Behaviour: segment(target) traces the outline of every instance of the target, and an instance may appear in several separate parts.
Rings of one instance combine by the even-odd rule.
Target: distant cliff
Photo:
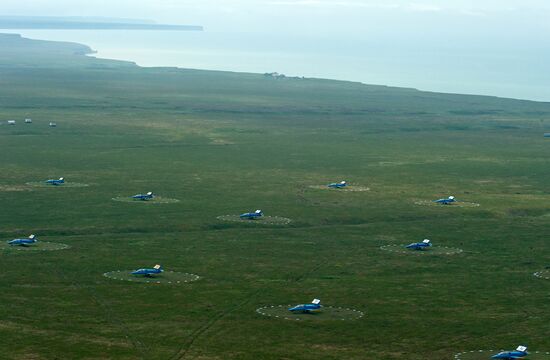
[[[58,68],[81,67],[99,67],[103,68],[110,67],[137,67],[134,63],[126,61],[96,59],[95,57],[85,56],[96,53],[90,47],[82,44],[69,42],[55,42],[29,39],[21,37],[19,34],[0,34],[0,68],[16,68],[35,67]]]
[[[157,24],[147,20],[120,19],[98,18],[72,17],[30,17],[0,16],[0,29],[46,29],[69,30],[160,30],[183,31],[203,31],[203,26],[185,25]]]
[[[17,51],[22,52],[33,52],[39,50],[44,51],[51,51],[53,43],[39,40],[34,40],[21,37],[19,34],[0,34],[0,48],[6,49],[10,49],[11,52]],[[92,54],[96,52],[89,47],[89,46],[77,43],[65,42],[55,42],[55,51],[60,55],[66,54],[83,55]]]

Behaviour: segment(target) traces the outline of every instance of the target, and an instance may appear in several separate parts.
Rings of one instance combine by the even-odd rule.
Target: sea
[[[354,81],[370,84],[404,87],[436,92],[484,95],[540,101],[550,101],[550,73],[547,69],[550,50],[518,45],[502,44],[494,47],[480,46],[467,47],[441,43],[435,44],[409,43],[406,38],[392,42],[365,40],[357,37],[343,38],[335,37],[285,36],[272,33],[205,31],[146,31],[110,30],[0,30],[0,33],[18,33],[25,37],[34,39],[77,42],[88,45],[97,52],[95,57],[131,61],[145,67],[169,66],[185,68],[257,73],[276,72],[290,76],[299,76]]]

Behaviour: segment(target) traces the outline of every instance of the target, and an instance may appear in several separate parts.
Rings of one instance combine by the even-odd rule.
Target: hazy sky
[[[437,29],[444,32],[469,32],[472,28],[485,30],[492,33],[511,34],[516,31],[523,32],[527,29],[542,31],[549,30],[550,0],[422,0],[415,1],[405,0],[57,0],[0,0],[2,6],[0,12],[5,15],[83,15],[148,18],[163,22],[200,24],[212,29],[269,31],[276,27],[282,31],[295,30],[321,33],[346,30],[370,30],[378,32],[395,32],[414,29],[415,33]]]
[[[331,40],[339,38],[343,41],[361,40],[391,45],[394,38],[402,45],[422,47],[426,44],[441,46],[463,47],[469,49],[514,46],[514,51],[521,51],[522,47],[547,47],[550,42],[550,0],[370,0],[56,0],[1,0],[0,15],[49,15],[122,17],[143,18],[167,23],[204,25],[207,31],[244,32],[275,34],[279,37],[296,35]]]
[[[45,15],[98,16],[144,18],[167,23],[204,25],[207,31],[249,32],[284,35],[290,34],[320,38],[330,38],[341,37],[343,41],[358,39],[385,43],[397,38],[401,44],[405,38],[411,46],[420,46],[424,43],[438,43],[442,45],[473,47],[505,46],[511,42],[521,46],[547,46],[550,42],[550,1],[545,0],[373,0],[56,0],[1,0],[0,15]]]

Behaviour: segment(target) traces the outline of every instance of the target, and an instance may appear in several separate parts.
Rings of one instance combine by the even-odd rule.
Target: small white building
[[[56,127],[57,126],[55,122],[50,122],[49,125],[51,127]]]
[[[25,121],[26,124],[32,123],[32,119],[28,118],[26,118]]]
[[[15,125],[16,124],[15,120],[8,120],[8,125]]]

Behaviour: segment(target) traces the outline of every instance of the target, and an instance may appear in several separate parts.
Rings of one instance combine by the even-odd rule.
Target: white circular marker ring
[[[155,274],[151,276],[134,275],[130,274],[135,270],[120,270],[103,273],[103,276],[112,279],[133,282],[138,283],[161,284],[177,285],[195,281],[201,278],[197,275],[188,273],[183,273],[171,271],[164,271],[159,274]]]
[[[67,182],[57,185],[49,184],[44,181],[39,181],[37,182],[27,182],[26,185],[33,186],[33,187],[50,188],[74,188],[87,187],[90,185],[89,184],[74,182]]]
[[[341,188],[336,188],[328,187],[328,185],[310,185],[309,188],[319,190],[330,190],[336,192],[361,192],[368,191],[371,189],[368,187],[356,185],[346,185],[345,187]]]
[[[414,202],[416,205],[429,206],[435,207],[450,208],[466,208],[479,207],[480,205],[479,203],[469,202],[458,201],[448,204],[442,204],[429,200],[418,200]]]
[[[434,245],[425,249],[421,250],[410,249],[406,248],[407,244],[401,244],[397,245],[393,244],[391,245],[385,245],[380,247],[380,249],[385,251],[402,254],[411,255],[423,256],[438,255],[453,255],[458,254],[463,252],[463,250],[458,248],[439,246]]]
[[[52,242],[38,241],[34,243],[24,246],[14,245],[10,245],[6,242],[0,243],[0,250],[13,251],[24,251],[28,252],[39,251],[53,251],[62,250],[70,248],[70,246],[66,244]]]
[[[278,225],[285,225],[289,224],[292,220],[288,218],[276,216],[262,216],[258,218],[252,219],[244,219],[237,215],[222,215],[217,217],[218,220],[233,222],[252,224]]]
[[[165,204],[176,203],[180,202],[180,200],[172,198],[168,198],[157,196],[153,197],[152,199],[144,200],[135,199],[131,197],[125,196],[118,196],[120,197],[115,197],[111,199],[114,201],[128,203],[150,204]]]
[[[298,321],[340,321],[355,320],[362,317],[366,314],[361,311],[349,308],[329,306],[322,306],[319,311],[309,313],[299,312],[291,312],[287,309],[295,305],[287,304],[289,305],[275,305],[262,307],[257,309],[256,312],[264,316],[285,320]]]

